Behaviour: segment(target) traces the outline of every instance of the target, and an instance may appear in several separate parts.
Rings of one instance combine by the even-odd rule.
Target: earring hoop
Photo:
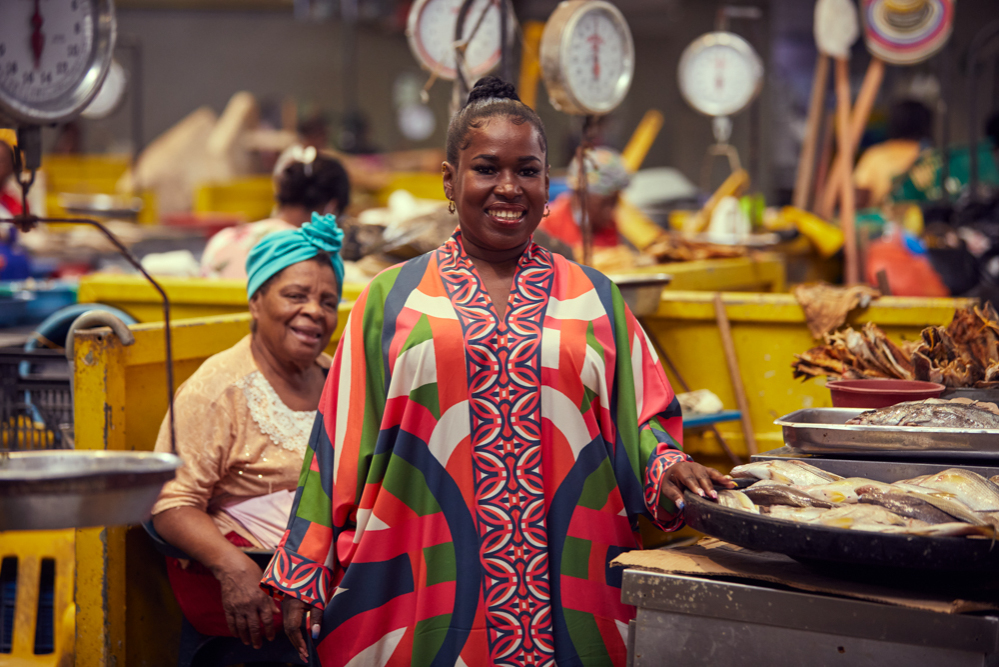
[[[449,213],[453,214],[457,211],[456,210],[455,204],[453,200],[449,200],[449,202],[448,209]]]
[[[550,209],[547,203],[545,206],[545,210],[543,215],[543,219],[549,217],[550,213]]]

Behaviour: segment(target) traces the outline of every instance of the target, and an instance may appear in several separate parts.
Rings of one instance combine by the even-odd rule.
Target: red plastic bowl
[[[876,409],[890,406],[898,403],[939,397],[945,386],[941,384],[932,382],[888,379],[865,379],[861,380],[840,380],[827,382],[826,386],[831,390],[833,407]]]

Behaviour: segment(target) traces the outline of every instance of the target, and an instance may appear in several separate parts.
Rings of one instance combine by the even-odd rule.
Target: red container
[[[864,379],[860,380],[841,380],[826,382],[831,392],[833,406],[840,408],[855,408],[876,409],[890,406],[898,403],[939,397],[945,388],[942,384],[923,381],[918,381],[887,379]]]

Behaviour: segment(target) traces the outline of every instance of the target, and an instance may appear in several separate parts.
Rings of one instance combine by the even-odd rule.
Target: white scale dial
[[[94,38],[94,11],[90,0],[1,0],[0,5],[0,94],[28,103],[44,103],[58,98],[76,86],[90,64]]]
[[[454,44],[457,16],[463,0],[418,0],[411,9],[408,21],[407,34],[412,51],[424,67],[444,79],[452,80],[456,77]],[[463,35],[469,35],[478,23],[478,27],[465,52],[465,66],[473,80],[486,73],[496,66],[501,56],[500,39],[500,10],[495,0],[476,0],[468,11],[463,26]],[[512,18],[509,25],[514,26]]]
[[[762,80],[762,65],[754,51],[742,38],[730,33],[709,33],[691,44],[685,51],[680,61],[679,76],[681,92],[688,103],[703,114],[714,116],[729,116],[745,108],[755,97],[759,91]]]
[[[568,44],[568,84],[579,101],[585,105],[595,107],[614,97],[619,80],[624,69],[625,37],[608,12],[597,10],[589,13],[577,23]]]
[[[602,115],[610,112],[622,102],[630,87],[634,68],[634,48],[629,27],[621,12],[613,5],[602,0],[566,0],[559,5],[547,22],[541,40],[540,57],[544,79],[553,105],[564,112],[580,115]]]

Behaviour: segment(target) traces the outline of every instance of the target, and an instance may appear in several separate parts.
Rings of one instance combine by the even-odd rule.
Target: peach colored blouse
[[[271,233],[296,229],[296,226],[279,218],[270,218],[256,222],[239,225],[222,229],[209,239],[201,259],[202,277],[246,280],[247,276],[245,265],[249,252],[258,242]]]
[[[176,453],[185,461],[175,478],[165,485],[152,511],[154,515],[173,508],[190,506],[209,513],[224,536],[232,530],[259,547],[259,542],[238,522],[223,511],[226,506],[269,493],[296,488],[316,412],[293,411],[285,405],[255,364],[250,347],[251,336],[247,335],[231,348],[208,358],[194,374],[178,388],[175,398]],[[155,448],[159,452],[170,452],[168,422],[164,419]],[[328,370],[331,359],[323,353],[316,363]]]

